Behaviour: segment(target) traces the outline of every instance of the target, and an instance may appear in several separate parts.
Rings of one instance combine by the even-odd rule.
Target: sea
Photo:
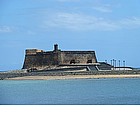
[[[140,78],[111,78],[109,79],[80,79],[58,80],[0,80],[0,104],[3,105],[139,105],[140,103]]]

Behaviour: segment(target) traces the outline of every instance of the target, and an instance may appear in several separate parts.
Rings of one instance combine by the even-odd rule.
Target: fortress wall
[[[27,69],[34,66],[35,65],[37,64],[35,64],[36,60],[36,54],[34,55],[25,55],[25,61],[24,59],[23,69]]]
[[[48,53],[44,53],[42,57],[42,65],[45,66],[58,65],[59,61],[58,63],[58,53],[54,52],[50,52]]]
[[[25,58],[23,66],[23,70],[24,69],[34,68],[40,66],[42,62],[42,55],[38,55],[38,54],[42,54],[44,52],[42,50],[32,49],[27,49],[26,52]]]
[[[76,63],[74,64],[79,64],[77,63],[82,64],[87,64],[88,60],[89,60],[93,63],[97,63],[97,61],[96,56],[94,51],[64,51],[62,52],[61,53],[61,63],[64,64],[71,64],[72,61]]]
[[[27,69],[31,68],[40,67],[42,64],[42,56],[41,55],[33,54],[35,55],[31,54],[33,55],[25,55],[24,66],[23,64],[23,69]]]
[[[60,61],[60,59],[58,55],[58,53],[54,52],[35,52],[37,53],[31,53],[33,54],[29,53],[28,52],[25,56],[24,65],[23,64],[23,69],[38,68],[42,68],[48,66],[54,65],[58,65]]]

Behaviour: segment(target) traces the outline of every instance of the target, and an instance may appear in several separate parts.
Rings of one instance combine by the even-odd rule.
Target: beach
[[[140,78],[140,74],[127,74],[129,75],[123,74],[125,75],[72,75],[56,76],[25,76],[21,77],[7,78],[7,80],[56,80],[71,79],[92,79],[107,78]]]

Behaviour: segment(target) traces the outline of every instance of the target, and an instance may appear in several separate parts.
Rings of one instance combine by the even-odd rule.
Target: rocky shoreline
[[[0,80],[15,79],[19,79],[17,80],[24,79],[22,80],[27,79],[68,79],[85,78],[140,78],[140,70],[133,70],[131,71],[90,71],[74,72],[60,72],[62,71],[56,72],[58,71],[52,72],[48,71],[44,72],[27,72],[23,71],[5,72],[0,72]]]

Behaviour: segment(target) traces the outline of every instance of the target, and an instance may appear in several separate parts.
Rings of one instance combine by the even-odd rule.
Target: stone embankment
[[[12,78],[18,77],[31,76],[64,76],[71,75],[69,76],[76,75],[140,75],[140,70],[132,70],[130,71],[90,71],[74,72],[66,72],[62,71],[64,72],[58,71],[59,72],[55,71],[37,72],[30,72],[20,71],[4,72],[0,72],[0,80],[2,80]]]

